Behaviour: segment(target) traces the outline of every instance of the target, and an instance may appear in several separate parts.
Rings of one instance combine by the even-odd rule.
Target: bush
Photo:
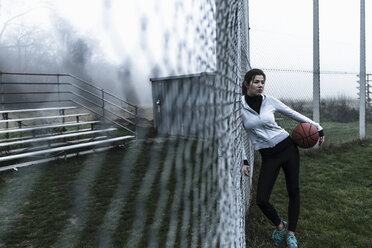
[[[298,112],[311,118],[312,114],[312,102],[311,100],[299,99],[281,99],[282,102],[292,109]]]
[[[344,96],[339,96],[331,98],[322,99],[320,105],[321,120],[324,121],[342,122],[343,123],[349,122],[358,121],[359,117],[358,101],[348,97]]]
[[[302,113],[307,112],[305,113],[312,112],[312,102],[308,100],[294,99],[285,99],[287,100],[283,100],[283,104],[284,103],[291,108],[296,111]]]
[[[344,123],[358,121],[359,119],[359,101],[356,99],[341,95],[336,97],[321,99],[320,106],[321,121],[339,122]],[[283,99],[282,101],[288,106],[298,112],[310,117],[311,118],[313,110],[312,107],[313,104],[311,100],[293,99]],[[372,119],[372,110],[367,109],[367,119]]]

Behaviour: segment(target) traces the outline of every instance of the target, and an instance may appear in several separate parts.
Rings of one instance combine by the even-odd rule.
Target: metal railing
[[[61,105],[64,102],[69,102],[88,110],[103,119],[113,123],[119,127],[137,136],[137,121],[138,107],[103,89],[94,85],[93,84],[73,75],[69,74],[36,73],[0,72],[0,96],[1,110],[8,106],[42,105],[49,104]]]

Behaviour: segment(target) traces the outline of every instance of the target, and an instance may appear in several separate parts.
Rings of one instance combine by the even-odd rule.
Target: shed
[[[215,87],[217,78],[217,74],[212,72],[202,72],[204,73],[158,78],[151,78],[154,121],[154,126],[160,135],[171,135],[188,137],[211,138],[215,135],[214,126],[216,115],[216,110],[215,106],[217,99],[216,97],[217,91]]]

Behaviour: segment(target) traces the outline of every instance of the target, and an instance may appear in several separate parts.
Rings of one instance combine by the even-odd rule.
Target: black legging
[[[272,190],[281,167],[283,168],[285,175],[287,189],[289,197],[288,218],[288,222],[289,226],[287,230],[295,232],[297,222],[299,215],[300,203],[299,180],[299,168],[300,160],[297,146],[290,140],[289,144],[287,143],[284,148],[278,151],[274,149],[270,152],[265,153],[260,151],[262,158],[262,164],[258,181],[257,192],[257,204],[262,211],[273,224],[277,226],[282,222],[273,206],[269,202],[269,200]],[[288,141],[289,138],[285,139]]]

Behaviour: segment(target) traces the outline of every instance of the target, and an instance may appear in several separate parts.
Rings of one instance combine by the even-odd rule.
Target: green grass
[[[322,122],[321,125],[324,129],[324,133],[326,137],[325,142],[325,146],[332,145],[336,145],[357,140],[359,139],[359,122],[348,122],[344,123],[338,122]],[[298,123],[298,122],[290,119],[279,114],[278,113],[279,120],[277,121],[278,125],[287,130],[290,134],[294,128]],[[366,137],[372,137],[372,123],[366,123]]]
[[[40,165],[20,168],[18,172],[10,171],[0,173],[0,247],[135,247],[146,247],[151,242],[157,242],[158,247],[182,247],[190,247],[191,243],[201,245],[208,232],[213,233],[218,214],[214,200],[218,195],[218,184],[215,147],[207,142],[198,142],[194,140],[142,139],[147,136],[154,136],[154,129],[139,129],[141,140],[138,144],[112,150],[108,152]],[[371,159],[372,141],[348,143],[342,146],[328,145],[320,150],[302,152],[301,179],[302,204],[297,234],[301,247],[371,247],[372,187],[367,188],[364,186],[372,182]],[[248,247],[273,247],[270,239],[272,227],[253,202],[247,217],[246,235]],[[283,174],[281,173],[274,190],[272,200],[282,216],[286,219],[287,198]],[[259,164],[255,168],[255,176],[258,175]],[[255,177],[253,185],[257,185]]]
[[[372,140],[362,142],[354,142],[338,147],[334,146],[310,152],[301,152],[300,188],[301,192],[301,203],[300,218],[297,226],[296,235],[299,241],[299,247],[325,247],[329,248],[372,247],[372,237],[371,233],[372,227],[372,187],[365,186],[372,183],[372,156]],[[246,230],[248,247],[273,247],[271,236],[273,228],[269,222],[260,211],[253,200],[252,205],[246,219],[247,223]],[[287,203],[288,199],[285,187],[285,180],[282,170],[275,186],[270,200],[277,209],[279,214],[282,218],[287,219]],[[253,199],[255,199],[255,188],[260,165],[258,160],[255,167],[253,186]]]
[[[0,173],[0,247],[147,247],[149,242],[157,242],[160,248],[172,243],[171,247],[178,247],[193,240],[199,244],[203,233],[213,220],[201,216],[201,210],[207,207],[214,212],[207,200],[217,194],[216,185],[199,186],[216,171],[211,170],[212,159],[203,157],[206,151],[215,157],[212,145],[194,140],[165,140],[155,141],[145,140],[142,142],[103,153],[40,165],[20,168],[18,172],[8,171]],[[200,200],[207,204],[192,205]],[[185,157],[185,151],[193,157]]]

